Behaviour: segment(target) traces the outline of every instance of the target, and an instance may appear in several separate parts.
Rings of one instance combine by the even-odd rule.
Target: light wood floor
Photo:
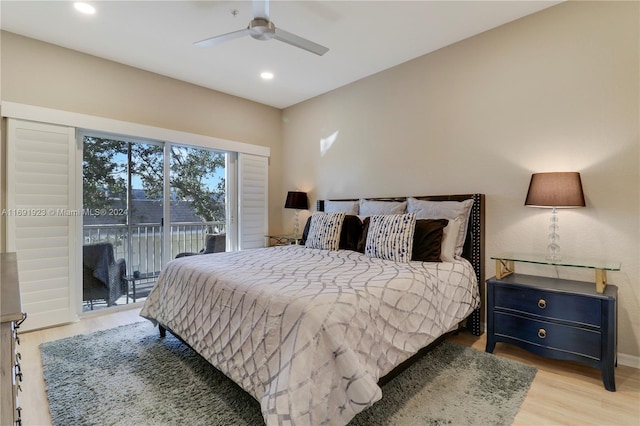
[[[536,366],[538,372],[518,414],[513,425],[640,425],[640,370],[624,366],[616,367],[616,382],[617,392],[608,392],[603,387],[599,371],[576,363],[547,360],[514,347],[498,343],[494,354]],[[42,368],[39,349],[41,343],[79,334],[83,334],[144,320],[138,316],[139,308],[105,314],[93,315],[73,324],[44,330],[22,333],[20,347],[24,376],[20,404],[23,408],[23,426],[45,426],[51,423],[42,375]],[[466,333],[461,333],[449,339],[482,351],[486,343],[485,336],[476,337]]]

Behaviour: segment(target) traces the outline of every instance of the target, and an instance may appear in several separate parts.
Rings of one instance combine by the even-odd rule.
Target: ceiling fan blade
[[[253,15],[254,19],[258,18],[262,18],[268,21],[269,19],[269,0],[253,0],[252,5],[253,3]]]
[[[195,46],[201,47],[205,47],[242,37],[249,34],[249,30],[250,29],[246,28],[241,30],[236,31],[213,37],[199,41],[194,43]]]
[[[289,44],[320,56],[324,55],[329,49],[323,46],[283,30],[276,28],[273,38],[278,40]]]

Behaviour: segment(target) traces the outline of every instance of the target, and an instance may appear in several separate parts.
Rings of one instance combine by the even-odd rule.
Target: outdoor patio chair
[[[178,258],[195,255],[222,252],[226,251],[226,234],[207,234],[205,237],[205,247],[199,252],[186,252],[180,253],[176,256],[176,260]]]
[[[126,271],[126,264],[124,259],[115,260],[113,245],[107,242],[92,244],[83,246],[83,301],[88,302],[92,311],[94,302],[100,300],[104,300],[108,306],[115,305],[117,300],[127,292],[127,284],[124,279]]]

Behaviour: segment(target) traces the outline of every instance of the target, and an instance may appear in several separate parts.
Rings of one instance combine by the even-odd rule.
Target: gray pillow
[[[473,199],[461,201],[439,201],[419,200],[412,197],[408,198],[407,211],[410,213],[416,213],[417,219],[445,219],[452,220],[459,219],[460,225],[456,241],[454,254],[459,257],[462,253],[464,244],[466,237],[467,228],[470,214],[473,203]]]
[[[396,214],[402,214],[407,213],[407,201],[386,201],[374,200],[360,199],[359,204],[359,215],[362,216]]]
[[[343,211],[348,215],[358,215],[359,207],[359,201],[336,201],[326,200],[324,203],[324,212],[339,212]]]

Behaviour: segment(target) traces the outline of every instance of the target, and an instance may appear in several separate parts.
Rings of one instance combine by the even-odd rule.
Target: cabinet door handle
[[[546,338],[546,334],[547,334],[545,329],[541,328],[542,329],[539,329],[537,334],[540,339],[542,339]]]
[[[541,309],[545,309],[547,305],[545,300],[544,299],[540,299],[538,302],[538,307]]]

